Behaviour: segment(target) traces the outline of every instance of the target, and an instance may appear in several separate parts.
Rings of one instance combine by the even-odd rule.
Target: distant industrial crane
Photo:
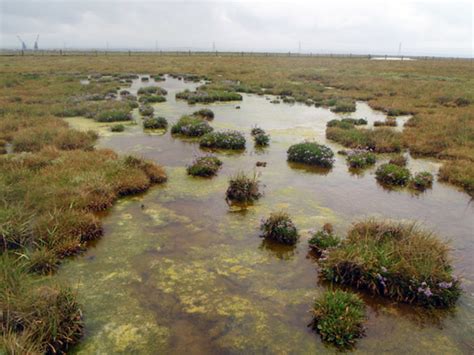
[[[34,43],[34,50],[37,51],[39,49],[38,44],[39,38],[39,34],[38,34]]]
[[[27,48],[26,44],[21,38],[18,34],[17,37],[21,43],[22,47],[22,50],[27,50]]]

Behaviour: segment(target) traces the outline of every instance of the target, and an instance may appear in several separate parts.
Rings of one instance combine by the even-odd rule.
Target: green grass
[[[383,164],[378,167],[375,174],[378,181],[383,184],[391,186],[403,186],[407,185],[411,178],[411,173],[407,168],[392,164],[388,163],[389,164]]]
[[[214,129],[206,121],[196,117],[190,116],[183,116],[172,126],[171,131],[172,134],[178,134],[191,137],[199,137],[211,132]]]
[[[318,231],[312,235],[308,242],[310,248],[319,254],[322,254],[325,250],[329,248],[333,248],[339,245],[341,241],[339,237],[333,233],[332,229],[324,228],[322,230]]]
[[[246,141],[242,133],[238,131],[218,131],[205,134],[200,140],[200,146],[206,148],[228,149],[233,150],[241,150],[245,149],[245,145]]]
[[[268,134],[264,133],[260,134],[254,135],[254,140],[255,146],[262,147],[268,146],[270,142],[270,137]]]
[[[297,229],[290,217],[287,213],[283,212],[273,212],[266,220],[262,220],[260,225],[261,237],[276,242],[289,245],[293,245],[297,243],[299,237]]]
[[[242,100],[242,96],[236,92],[221,90],[208,89],[205,87],[200,87],[198,90],[194,91],[185,90],[185,91],[176,94],[176,98],[186,100],[189,104],[202,103],[224,102],[229,101],[238,101]]]
[[[218,170],[222,165],[222,161],[214,156],[202,156],[204,157],[199,157],[195,159],[191,165],[187,166],[187,172],[189,175],[196,176],[208,177],[216,175]]]
[[[159,116],[155,117],[149,117],[144,119],[143,124],[144,129],[166,129],[168,125],[166,118]]]
[[[452,274],[448,245],[430,232],[419,228],[418,225],[369,219],[354,224],[339,247],[330,249],[325,260],[321,260],[321,276],[327,280],[349,285],[401,302],[412,303],[430,307],[448,307],[454,305],[461,292],[459,282]]]
[[[411,187],[417,190],[423,191],[432,186],[434,178],[432,174],[428,172],[419,172],[414,175],[411,179],[409,183]]]
[[[147,86],[139,89],[137,93],[139,94],[137,95],[149,95],[153,94],[160,95],[162,96],[167,95],[167,91],[164,89],[158,86]]]
[[[139,113],[143,116],[152,116],[154,112],[154,108],[151,106],[146,104],[139,107]]]
[[[80,339],[83,334],[83,326],[82,313],[72,290],[66,287],[58,285],[48,285],[38,286],[33,277],[28,274],[21,262],[21,258],[16,259],[12,256],[5,253],[0,256],[0,306],[2,310],[1,337],[3,351],[10,354],[48,354],[65,352]]]
[[[348,153],[346,160],[349,167],[357,169],[366,168],[366,167],[374,165],[376,162],[376,156],[374,153],[362,150],[363,151],[357,150],[356,151],[352,151]]]
[[[319,297],[315,301],[313,309],[313,320],[311,324],[312,328],[320,334],[323,341],[330,343],[339,348],[350,348],[356,343],[357,339],[362,337],[364,334],[363,324],[366,318],[366,308],[364,302],[355,294],[339,290],[330,290],[325,292]]]
[[[139,97],[138,101],[144,104],[155,103],[159,103],[164,102],[166,101],[166,97],[161,95],[151,94],[147,94]]]
[[[233,176],[229,180],[229,185],[226,191],[226,201],[229,203],[235,203],[248,204],[253,202],[259,199],[262,195],[259,190],[259,186],[260,184],[257,178],[256,174],[249,176],[242,172],[240,172]]]
[[[380,128],[375,130],[365,129],[358,129],[354,127],[341,128],[340,126],[334,126],[326,128],[326,138],[334,141],[346,147],[350,148],[370,150],[377,153],[384,153],[399,152],[402,147],[401,133],[392,130],[388,128]]]
[[[326,146],[318,144],[314,142],[304,142],[290,146],[287,152],[287,160],[291,162],[296,162],[305,164],[310,165],[328,168],[332,167],[334,162],[334,154],[330,148]]]
[[[110,127],[111,132],[121,132],[125,131],[125,126],[122,124],[116,124]]]
[[[405,167],[407,164],[407,158],[404,156],[400,154],[393,157],[389,160],[389,164],[393,164],[401,167]]]
[[[213,120],[214,118],[214,112],[210,109],[202,109],[197,111],[196,111],[191,115],[195,116],[209,120]]]

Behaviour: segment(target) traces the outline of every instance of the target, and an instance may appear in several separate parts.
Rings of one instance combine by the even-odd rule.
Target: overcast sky
[[[86,0],[0,0],[1,7],[0,16],[1,27],[0,48],[19,48],[20,44],[15,35],[20,35],[31,48],[38,33],[40,48],[101,48],[120,49],[172,49],[211,50],[215,41],[216,50],[271,51],[298,52],[301,41],[301,52],[326,53],[364,53],[397,54],[401,41],[403,54],[456,56],[473,57],[473,32],[474,0],[428,0],[424,1],[384,0],[340,0],[318,1],[314,0],[270,1],[146,1],[130,0],[126,1]]]

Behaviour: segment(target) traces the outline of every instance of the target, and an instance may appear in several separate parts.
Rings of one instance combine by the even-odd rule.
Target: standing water
[[[197,142],[172,137],[169,131],[163,134],[143,132],[140,118],[136,117],[138,125],[128,126],[125,132],[111,134],[105,126],[83,118],[69,119],[75,128],[95,128],[101,135],[99,146],[114,149],[120,153],[136,154],[155,161],[167,168],[168,182],[141,195],[119,201],[103,219],[104,236],[83,255],[67,261],[59,271],[57,277],[75,285],[85,316],[86,336],[74,351],[80,353],[299,353],[334,352],[309,327],[313,300],[328,287],[318,280],[318,266],[307,250],[310,231],[330,222],[341,236],[355,219],[371,216],[417,221],[451,241],[454,251],[456,274],[462,277],[465,292],[453,311],[430,311],[361,294],[369,306],[366,336],[358,342],[355,352],[438,353],[471,353],[474,315],[473,206],[468,196],[449,186],[435,182],[432,189],[416,195],[406,190],[386,190],[375,181],[374,167],[358,174],[349,172],[343,157],[337,156],[333,170],[322,172],[287,164],[286,151],[290,145],[308,139],[314,139],[338,152],[342,147],[325,139],[326,122],[339,116],[326,109],[296,104],[272,104],[265,97],[243,94],[243,102],[225,103],[192,106],[175,99],[175,93],[187,88],[193,90],[197,85],[166,77],[166,81],[145,83],[135,79],[130,90],[133,94],[141,86],[158,85],[168,90],[167,102],[154,105],[156,114],[166,117],[171,125],[182,115],[208,106],[215,112],[215,118],[211,124],[215,129],[237,129],[246,133],[247,149],[240,153],[216,152],[224,164],[217,177],[210,179],[193,178],[186,174],[185,166],[202,153]],[[265,195],[253,206],[244,211],[229,208],[224,200],[229,176],[241,170],[259,173]],[[258,237],[260,219],[279,209],[289,212],[300,231],[300,242],[294,247],[269,244]],[[249,131],[256,124],[271,134],[270,147],[263,149],[255,149]],[[352,117],[368,119],[369,123],[386,118],[360,101]],[[426,170],[436,173],[439,166],[437,162],[409,158],[409,167],[413,172]],[[255,168],[256,161],[268,162],[265,168]]]

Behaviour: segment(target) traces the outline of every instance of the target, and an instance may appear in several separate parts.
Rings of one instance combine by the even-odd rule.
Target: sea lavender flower
[[[452,287],[453,283],[451,282],[447,282],[443,281],[443,282],[438,283],[438,286],[443,289],[447,289]]]

